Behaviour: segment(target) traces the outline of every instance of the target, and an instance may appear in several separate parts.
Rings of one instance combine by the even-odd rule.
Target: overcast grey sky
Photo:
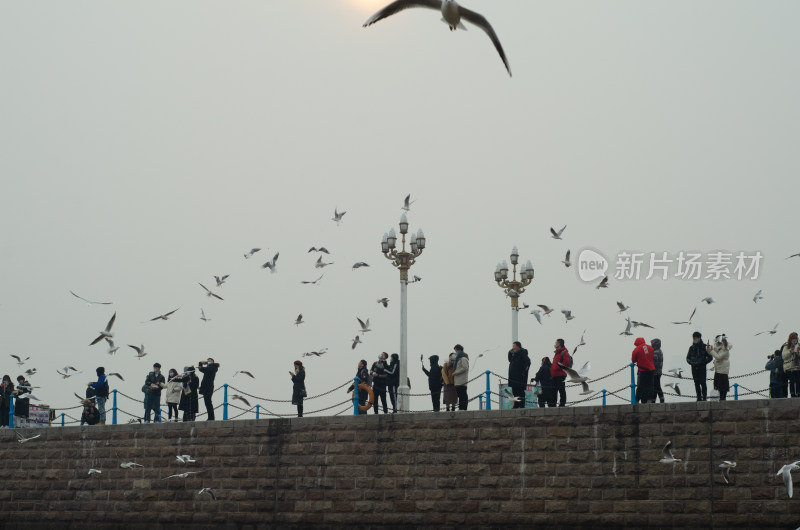
[[[733,342],[731,376],[755,371],[797,325],[796,284],[800,260],[783,260],[799,250],[796,209],[800,80],[797,65],[799,4],[791,1],[470,1],[465,4],[489,18],[504,46],[514,77],[509,78],[489,39],[477,27],[451,33],[433,10],[408,10],[364,30],[361,25],[385,0],[260,1],[254,2],[4,2],[0,24],[0,68],[4,80],[0,102],[0,193],[1,349],[8,375],[21,373],[7,354],[30,355],[38,397],[55,408],[70,405],[100,364],[127,377],[116,387],[136,397],[152,362],[179,369],[212,354],[222,365],[218,379],[260,396],[289,400],[291,362],[312,349],[327,347],[330,353],[307,361],[309,394],[320,393],[354,376],[356,361],[399,349],[399,275],[380,253],[380,237],[399,220],[402,198],[412,193],[411,227],[425,230],[429,246],[411,271],[425,279],[409,287],[409,351],[412,392],[427,388],[417,362],[420,354],[445,356],[458,341],[471,353],[499,347],[476,366],[505,374],[510,334],[509,302],[492,280],[494,268],[516,244],[537,275],[521,301],[572,310],[577,318],[567,324],[559,313],[539,325],[528,312],[520,313],[520,338],[537,364],[560,336],[572,347],[586,328],[586,342],[575,362],[591,359],[595,378],[628,363],[634,337],[619,337],[625,323],[614,302],[625,301],[632,317],[657,326],[646,338],[662,337],[668,367],[681,366],[694,328],[710,336],[726,331]],[[620,251],[760,251],[764,258],[758,281],[616,281],[600,292],[559,263],[565,251],[592,247],[611,257]],[[111,358],[103,345],[87,347],[116,309],[118,353]],[[318,286],[300,285],[319,276],[307,248],[326,245],[334,262]],[[214,275],[231,274],[220,301],[206,299],[198,281],[211,287]],[[374,329],[354,352],[350,348],[359,317],[370,318]],[[719,303],[700,307],[692,328],[668,323],[685,319],[706,295]],[[69,289],[91,299],[115,301],[113,308],[86,305],[69,295]],[[310,411],[346,399],[343,392],[305,404]],[[64,382],[54,371],[68,363],[85,372]],[[277,275],[259,268],[276,250],[281,253]],[[626,372],[597,385],[613,390],[629,383]],[[739,382],[756,390],[769,386],[766,373]],[[180,310],[169,322],[139,323],[178,306]],[[125,345],[142,343],[150,354],[140,362]],[[563,242],[549,238],[549,227],[567,224]],[[251,369],[257,380],[230,379],[236,369]],[[339,227],[330,220],[336,207],[348,211]],[[781,322],[776,337],[752,336]],[[241,257],[251,246],[265,249],[250,261]],[[137,414],[142,407],[122,400],[120,406]],[[387,310],[374,302],[385,295],[392,300]],[[364,260],[372,267],[351,271],[352,263]],[[755,305],[750,298],[761,288],[766,298]],[[429,400],[417,397],[412,408],[427,408]],[[213,321],[199,321],[201,306]],[[291,325],[301,311],[307,323]]]

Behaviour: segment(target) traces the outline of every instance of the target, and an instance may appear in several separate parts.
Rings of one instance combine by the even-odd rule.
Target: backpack
[[[107,398],[109,394],[109,387],[107,384],[103,386],[96,389],[96,393],[97,397],[101,397],[101,398],[105,397]]]
[[[569,354],[569,350],[565,349],[566,354],[568,357],[568,362],[566,363],[561,362],[560,364],[562,364],[567,367],[571,369],[573,366],[573,356]],[[562,360],[564,354],[562,354]]]

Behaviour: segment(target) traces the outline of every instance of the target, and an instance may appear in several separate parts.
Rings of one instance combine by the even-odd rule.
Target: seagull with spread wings
[[[332,220],[336,222],[337,226],[341,223],[343,216],[348,212],[344,211],[339,213],[337,208],[335,208],[334,218],[333,216]]]
[[[361,332],[362,335],[370,331],[370,319],[368,318],[364,321],[357,317],[357,321],[358,321],[361,328],[360,332]]]
[[[403,205],[401,209],[407,212],[410,210],[410,205],[414,203],[416,201],[411,201],[410,198],[410,194],[409,194],[405,197]]]
[[[28,360],[31,358],[29,357],[24,358],[26,359],[21,359],[21,357],[17,355],[11,354],[9,355],[16,360],[18,365],[21,366]]]
[[[566,225],[559,230],[560,231],[555,231],[551,226],[550,230],[551,236],[554,239],[560,240],[562,239],[562,235],[566,227]]]
[[[230,276],[226,274],[227,275],[219,276],[214,276],[216,284],[217,287],[221,287],[225,282],[225,280]]]
[[[565,267],[569,268],[571,265],[572,264],[570,260],[571,251],[569,250],[567,250],[566,254],[565,259],[561,261],[565,266]]]
[[[684,324],[691,324],[697,308],[695,307],[693,311],[690,316],[689,320],[687,321],[676,322],[674,321],[671,323],[679,325]]]
[[[257,252],[261,250],[260,248],[252,248],[249,252],[245,253],[244,256],[245,259],[249,259],[251,257]]]
[[[306,284],[317,285],[319,281],[323,278],[324,274],[323,274],[316,279],[317,280],[309,281],[301,281],[301,284]]]
[[[213,297],[219,299],[219,300],[223,300],[223,298],[216,294],[211,291],[202,284],[198,282],[199,285],[206,291],[206,295],[209,297]]]
[[[317,261],[315,263],[315,268],[323,268],[329,265],[331,265],[335,263],[333,262],[323,262],[322,259],[322,255],[320,254]]]
[[[278,252],[273,256],[272,260],[265,263],[262,266],[263,269],[269,268],[271,273],[275,273],[277,271],[276,266],[277,261],[279,256],[279,252]]]
[[[181,308],[179,308],[172,311],[162,314],[150,319],[149,322],[160,320],[168,320],[170,316],[179,310]]]
[[[113,338],[113,333],[111,330],[115,321],[116,315],[116,311],[112,316],[104,330],[100,331],[100,335],[89,344],[93,346],[105,338]]]
[[[103,302],[91,301],[80,296],[70,290],[69,292],[74,296],[79,299],[85,302],[89,305],[111,305],[114,303],[110,302]]]

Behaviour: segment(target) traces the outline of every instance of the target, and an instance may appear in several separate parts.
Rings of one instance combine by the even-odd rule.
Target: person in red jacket
[[[654,355],[654,351],[653,347],[647,344],[644,338],[640,337],[635,339],[635,348],[632,353],[631,361],[637,365],[638,369],[638,378],[639,384],[638,401],[642,403],[655,403],[654,388],[654,378],[655,372]]]
[[[569,352],[564,343],[564,339],[558,338],[554,346],[555,349],[552,363],[550,369],[551,376],[553,381],[554,393],[558,392],[559,398],[559,407],[564,407],[566,403],[566,392],[565,385],[566,373],[559,364],[569,366],[570,360]]]

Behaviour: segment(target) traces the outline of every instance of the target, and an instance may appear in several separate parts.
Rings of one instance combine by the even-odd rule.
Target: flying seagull
[[[385,297],[380,299],[379,300],[378,298],[377,303],[382,304],[385,308],[388,307],[389,299]]]
[[[254,377],[252,373],[248,371],[241,370],[234,372],[233,376],[234,378],[237,374],[241,373],[246,375],[254,379]]]
[[[176,459],[181,463],[183,464],[190,463],[194,463],[197,461],[194,459],[192,459],[190,455],[177,455]]]
[[[791,255],[784,259],[787,260],[796,257],[800,257],[800,253],[795,254]]]
[[[120,468],[127,469],[132,469],[136,467],[144,467],[143,465],[133,462],[123,462],[120,464]]]
[[[244,256],[245,259],[249,259],[251,257],[257,252],[261,250],[260,248],[252,248],[249,252],[245,253]]]
[[[557,364],[568,374],[570,383],[578,383],[587,381],[589,379],[586,375],[591,368],[590,362],[588,360],[578,372],[573,369],[560,363]]]
[[[208,297],[212,297],[216,298],[220,300],[223,300],[223,298],[216,294],[211,291],[202,284],[198,282],[199,285],[205,290]]]
[[[643,327],[651,329],[655,329],[654,327],[648,324],[642,322],[636,321],[632,321],[633,326],[636,327]]]
[[[337,225],[338,226],[342,220],[343,217],[346,213],[346,211],[340,212],[339,213],[337,208],[335,208],[335,211],[334,216],[331,220],[335,221]]]
[[[169,476],[164,478],[164,480],[166,480],[170,478],[182,478],[184,479],[189,477],[190,475],[195,474],[202,473],[202,471],[198,471],[194,472],[186,472]]]
[[[798,465],[799,461],[789,464],[783,465],[777,473],[776,476],[782,476],[785,485],[787,490],[788,497],[791,498],[793,495],[793,482],[792,478],[791,473],[794,470],[800,469]]]
[[[313,252],[318,252],[327,254],[331,254],[330,253],[325,247],[321,247],[317,248],[312,246],[308,251],[308,253]]]
[[[216,282],[216,286],[218,287],[222,286],[225,282],[225,281],[229,276],[230,275],[226,275],[222,276],[214,276]]]
[[[605,288],[609,287],[608,286],[608,276],[605,276],[601,281],[596,287],[596,289]]]
[[[532,309],[531,314],[533,314],[539,323],[542,324],[541,316],[541,312],[538,310],[533,310]]]
[[[233,400],[239,400],[246,404],[249,408],[251,406],[249,402],[243,397],[237,394],[235,394],[230,398]]]
[[[115,345],[114,341],[109,338],[104,339],[107,343],[109,347],[108,354],[112,355],[116,353],[118,351],[119,347]]]
[[[754,295],[753,300],[753,302],[757,304],[758,300],[763,299],[762,292],[762,290],[760,290]]]
[[[566,227],[566,224],[561,230],[557,231],[556,231],[551,227],[550,229],[551,237],[555,239],[560,240],[562,239],[562,235]]]
[[[570,259],[571,251],[569,250],[567,250],[566,254],[565,259],[561,261],[565,266],[565,267],[569,268],[571,265],[571,263]]]
[[[61,371],[57,369],[57,373],[63,377],[63,379],[65,379],[71,377],[72,374],[67,373],[65,372],[61,372]]]
[[[315,263],[315,268],[323,268],[326,266],[333,264],[335,262],[323,262],[322,260],[322,256],[321,253],[318,259]]]
[[[113,333],[111,332],[116,316],[116,311],[107,324],[107,325],[103,331],[100,331],[100,335],[89,344],[92,345],[96,344],[100,341],[105,338],[113,338]]]
[[[726,484],[730,482],[729,477],[730,469],[736,467],[736,462],[726,461],[719,465],[722,472],[723,478]]]
[[[758,336],[766,333],[770,335],[772,335],[776,334],[777,328],[779,324],[776,324],[772,330],[764,331],[755,334],[755,336]]]
[[[494,30],[485,17],[461,6],[454,0],[396,0],[373,15],[362,26],[367,27],[383,19],[409,8],[416,7],[424,7],[441,11],[443,21],[448,24],[451,31],[458,29],[466,29],[461,20],[465,20],[479,27],[488,35],[495,47],[510,76],[511,72],[508,62],[501,44]],[[407,207],[410,195],[405,199]]]
[[[119,378],[120,380],[124,381],[124,379],[122,375],[118,373],[112,372],[107,374],[107,377],[115,376]]]
[[[21,357],[13,354],[9,354],[12,358],[16,359],[18,365],[21,366],[25,363],[24,362],[30,359],[30,357],[26,357],[25,359],[21,359]]]
[[[616,303],[619,310],[618,312],[621,313],[631,308],[630,307],[630,306],[625,305],[623,302],[617,301]]]
[[[537,305],[537,307],[541,308],[544,312],[544,316],[549,316],[553,311],[553,309],[545,305]]]
[[[80,296],[70,290],[69,292],[74,296],[85,302],[89,305],[111,305],[114,303],[110,302],[103,302],[91,301]]]
[[[668,441],[663,449],[663,456],[660,460],[661,463],[668,463],[666,464],[680,462],[682,459],[675,458],[672,452],[671,447],[671,441]]]
[[[410,198],[410,194],[409,194],[405,197],[403,205],[401,209],[407,212],[410,210],[410,205],[414,203],[416,201],[411,201]]]
[[[303,323],[304,323],[302,313],[298,315],[294,323],[297,327],[298,326]]]
[[[25,437],[18,431],[15,433],[17,434],[18,442],[21,444],[35,439],[40,437],[42,435],[38,434],[30,437]]]
[[[180,309],[179,308],[174,310],[150,319],[150,322],[158,320],[168,320],[170,316]]]
[[[204,312],[203,308],[201,308],[201,314],[200,319],[204,321],[205,322],[207,322],[211,320],[210,318],[207,318]]]
[[[619,333],[621,334],[619,335],[632,336],[633,334],[631,331],[632,323],[630,319],[630,317],[629,317],[625,320],[627,320],[627,325],[624,331]]]
[[[357,262],[352,266],[352,270],[354,270],[363,267],[369,267],[369,265],[367,263],[363,262]]]
[[[98,469],[90,468],[87,475],[100,474],[102,473],[102,471]]]
[[[311,281],[301,281],[301,284],[306,284],[317,285],[324,275],[324,274],[320,276],[315,280]]]
[[[272,260],[265,263],[262,266],[263,269],[269,268],[271,273],[275,273],[277,269],[276,268],[276,263],[278,259],[279,255],[279,252],[273,256]]]
[[[679,325],[682,324],[691,324],[697,308],[695,307],[688,321],[676,322],[674,321],[671,323]]]
[[[414,275],[413,278],[413,280],[407,283],[414,283],[422,281],[422,278],[416,275]]]
[[[573,316],[571,311],[569,310],[561,310],[562,314],[564,314],[565,317],[567,322],[570,320],[574,319],[574,316]]]
[[[679,388],[679,384],[677,383],[669,382],[671,383],[666,383],[665,386],[668,387],[673,388],[673,389],[678,396],[682,396]]]
[[[357,317],[357,321],[358,321],[361,328],[360,333],[361,331],[362,335],[366,333],[367,332],[371,331],[369,328],[370,324],[370,321],[368,317],[365,322],[361,320],[361,319]]]
[[[37,371],[36,367],[32,369],[29,369],[25,371],[25,374],[30,377],[30,376],[34,375]]]
[[[706,297],[702,299],[701,298],[701,302],[704,302],[708,304],[708,305],[712,304],[716,302],[713,298],[714,297]]]
[[[137,352],[137,358],[140,359],[145,356],[148,355],[146,354],[144,345],[143,344],[138,347],[133,345],[129,345],[127,346],[133,349]]]
[[[206,487],[205,487],[200,490],[199,491],[197,495],[208,495],[213,499],[211,500],[216,500],[216,496],[212,488]]]
[[[683,370],[682,368],[678,368],[676,369],[670,369],[669,372],[670,373],[675,377],[682,379],[682,374]]]
[[[576,345],[572,353],[574,355],[577,350],[580,346],[582,346],[586,345],[585,340],[584,342],[585,331],[587,330],[584,330],[581,336],[580,342]]]
[[[306,352],[301,355],[304,357],[308,357],[315,356],[319,357],[326,353],[327,349],[328,348],[323,348],[317,351]]]
[[[356,335],[352,342],[352,347],[350,348],[354,350],[358,344],[362,343],[362,342],[359,335]]]

